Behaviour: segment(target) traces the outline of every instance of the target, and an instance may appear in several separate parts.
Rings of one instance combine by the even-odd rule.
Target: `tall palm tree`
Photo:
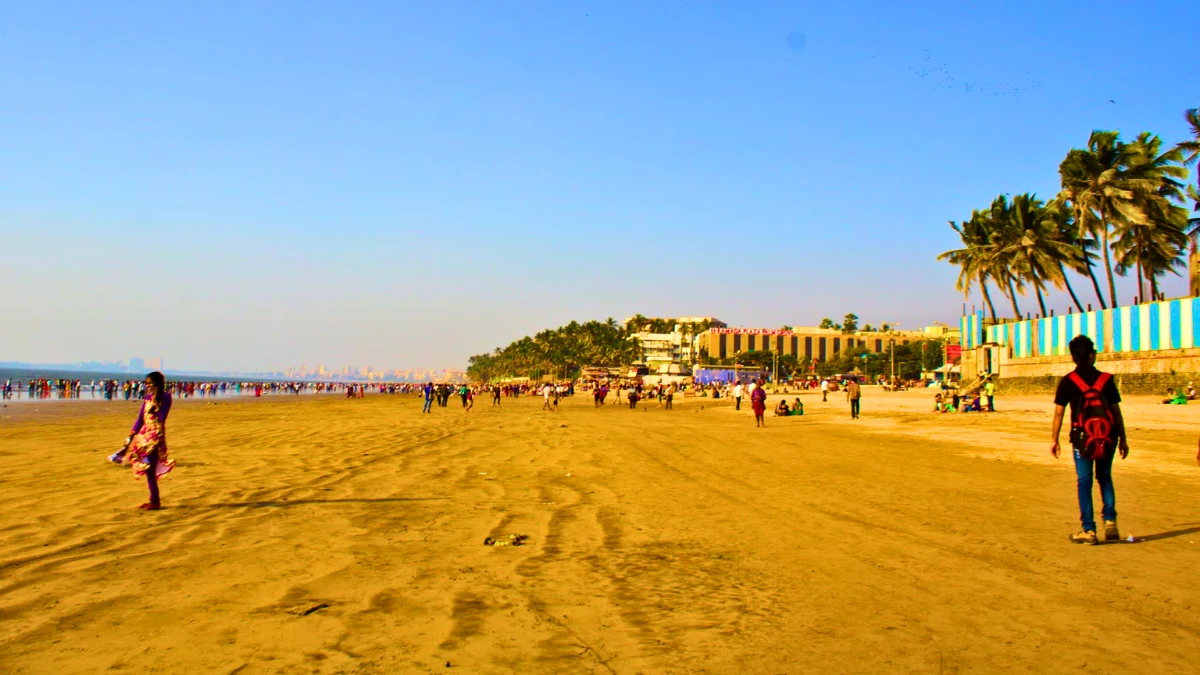
[[[1047,216],[1054,221],[1057,229],[1056,240],[1072,245],[1078,250],[1078,255],[1070,258],[1059,260],[1059,271],[1064,285],[1079,312],[1085,312],[1084,306],[1079,299],[1070,283],[1068,270],[1086,276],[1090,271],[1090,263],[1095,256],[1088,251],[1096,245],[1090,238],[1080,238],[1080,234],[1071,216],[1071,210],[1057,200],[1046,203],[1045,207]]]
[[[1196,239],[1200,226],[1200,108],[1193,108],[1185,111],[1185,118],[1190,126],[1191,138],[1178,144],[1177,148],[1181,151],[1181,162],[1186,168],[1197,164],[1197,180],[1195,184],[1188,186],[1187,193],[1193,202],[1193,214],[1198,214],[1189,220],[1190,229],[1188,234],[1191,238],[1191,253],[1196,254]]]
[[[1057,197],[1059,204],[1070,208],[1076,230],[1075,241],[1085,250],[1099,247],[1099,221],[1087,203],[1087,181],[1079,179],[1088,172],[1086,152],[1073,149],[1059,166],[1062,188]],[[1084,267],[1082,272],[1090,279],[1101,309],[1106,309],[1106,304],[1094,270],[1094,256],[1086,256],[1083,260]]]
[[[1018,269],[1033,288],[1043,316],[1048,315],[1043,295],[1047,286],[1060,287],[1064,281],[1062,261],[1072,260],[1080,256],[1080,252],[1074,245],[1059,240],[1059,225],[1052,210],[1048,210],[1043,202],[1034,195],[1027,193],[1014,196],[1008,212],[1008,225],[1001,238],[1002,245],[996,254],[1010,269]]]
[[[988,225],[991,240],[989,262],[990,273],[995,277],[1003,293],[1010,299],[1016,318],[1020,319],[1022,315],[1016,297],[1025,293],[1025,281],[1029,278],[1022,266],[1024,262],[1010,255],[1000,253],[1014,238],[1014,233],[1011,227],[1011,207],[1005,196],[1001,195],[994,199],[988,210],[983,215]]]
[[[1137,189],[1133,200],[1125,204],[1114,224],[1114,252],[1118,258],[1117,273],[1125,274],[1132,268],[1137,269],[1138,295],[1145,298],[1144,280],[1150,282],[1151,298],[1158,298],[1157,278],[1168,271],[1175,273],[1182,266],[1181,257],[1187,242],[1187,211],[1177,204],[1184,200],[1184,180],[1188,171],[1180,165],[1184,151],[1177,146],[1163,152],[1161,138],[1144,131],[1130,145],[1138,148],[1133,160],[1125,169],[1128,175],[1136,179],[1139,186],[1144,182],[1155,186],[1150,190]]]
[[[1136,203],[1140,195],[1157,189],[1157,183],[1130,171],[1130,167],[1140,165],[1143,149],[1137,144],[1122,143],[1118,131],[1097,131],[1091,133],[1086,150],[1072,149],[1060,165],[1060,174],[1063,190],[1060,197],[1071,202],[1076,210],[1076,222],[1082,225],[1094,225],[1101,247],[1107,280],[1111,306],[1117,306],[1117,298],[1110,254],[1110,235],[1114,218],[1133,218],[1137,211]]]
[[[951,227],[959,236],[964,248],[944,252],[937,258],[958,266],[960,270],[955,289],[963,292],[968,298],[973,284],[978,283],[993,320],[997,320],[997,314],[986,284],[992,275],[991,268],[992,243],[990,233],[990,224],[984,214],[977,211],[972,213],[971,219],[960,224],[950,221]]]

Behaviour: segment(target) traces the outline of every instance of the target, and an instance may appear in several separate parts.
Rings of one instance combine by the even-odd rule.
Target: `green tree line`
[[[544,330],[531,337],[527,336],[492,352],[469,357],[467,373],[474,381],[487,382],[498,378],[528,376],[535,378],[548,375],[565,378],[572,377],[584,366],[614,367],[626,365],[640,359],[641,348],[635,333],[610,317],[604,321],[572,322],[559,328]]]
[[[1092,131],[1085,148],[1072,148],[1059,166],[1060,192],[1047,202],[1030,193],[998,195],[987,208],[975,210],[967,221],[949,223],[963,245],[937,257],[960,268],[956,288],[968,296],[977,285],[993,321],[997,316],[992,289],[1009,301],[1014,317],[1023,317],[1019,298],[1034,293],[1041,316],[1048,314],[1044,296],[1052,289],[1066,290],[1078,311],[1086,311],[1072,277],[1090,286],[1101,309],[1119,306],[1114,277],[1135,274],[1138,298],[1159,297],[1159,281],[1166,273],[1179,274],[1188,251],[1195,252],[1195,239],[1200,226],[1200,182],[1188,185],[1189,168],[1200,160],[1200,108],[1184,112],[1192,138],[1168,148],[1159,136],[1145,132],[1126,142],[1117,131]]]

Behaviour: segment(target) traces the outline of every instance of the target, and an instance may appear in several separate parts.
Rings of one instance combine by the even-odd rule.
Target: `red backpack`
[[[1071,439],[1074,446],[1079,449],[1080,455],[1087,459],[1103,459],[1111,453],[1115,445],[1115,417],[1110,406],[1103,398],[1102,391],[1111,376],[1107,373],[1101,373],[1094,385],[1088,386],[1077,373],[1073,372],[1068,375],[1082,393],[1082,399],[1072,415]]]

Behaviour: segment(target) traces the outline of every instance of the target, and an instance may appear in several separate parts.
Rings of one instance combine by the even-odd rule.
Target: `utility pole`
[[[778,352],[773,352],[773,394],[778,392]]]
[[[891,340],[891,381],[890,385],[894,388],[895,380],[895,362],[894,355],[895,340],[893,337]]]

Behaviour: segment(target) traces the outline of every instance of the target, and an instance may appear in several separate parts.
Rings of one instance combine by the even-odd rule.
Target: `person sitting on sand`
[[[935,394],[934,404],[935,402],[934,412],[940,413],[941,412],[945,412],[945,407],[943,401],[943,395],[940,391]]]
[[[1182,392],[1177,393],[1175,389],[1171,388],[1168,388],[1167,393],[1167,397],[1162,402],[1163,404],[1174,405],[1183,405],[1187,403],[1188,399],[1184,396]]]
[[[1193,383],[1189,381],[1186,391],[1186,397],[1188,401],[1196,400],[1197,396],[1197,391]]]
[[[774,411],[775,416],[787,416],[792,412],[785,400],[780,400]]]
[[[792,407],[791,415],[804,415],[804,407],[802,403],[798,397],[794,399],[794,403]]]

